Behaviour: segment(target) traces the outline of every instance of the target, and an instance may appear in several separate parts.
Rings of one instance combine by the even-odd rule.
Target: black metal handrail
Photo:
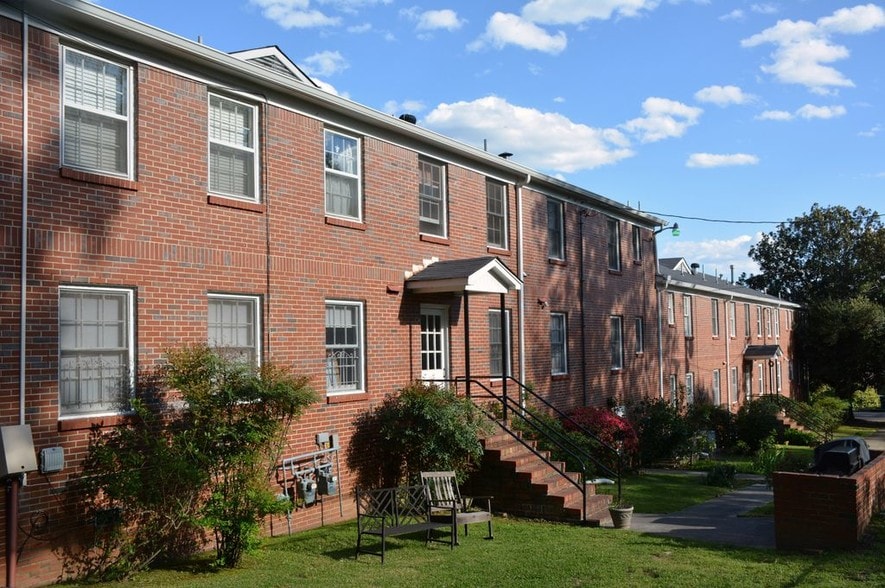
[[[573,427],[593,441],[604,451],[612,455],[616,468],[612,468],[601,459],[591,454],[567,435],[549,425],[540,413],[506,393],[506,385],[502,387],[502,392],[497,394],[479,379],[460,377],[454,379],[437,381],[465,385],[467,396],[474,400],[488,398],[498,403],[505,418],[501,425],[503,430],[541,459],[582,493],[582,519],[586,519],[586,487],[591,466],[601,473],[616,479],[617,488],[617,501],[621,502],[622,490],[621,482],[623,467],[622,455],[617,449],[604,442],[597,436],[562,412],[522,383],[509,376],[506,380],[515,383],[521,392],[519,398],[524,394],[530,397],[560,419],[569,421]],[[571,459],[571,463],[579,465],[581,478],[578,483],[566,470],[555,463],[510,427],[507,423],[507,415],[525,425],[540,444],[548,449],[554,448]],[[489,417],[495,419],[497,415],[478,404],[476,405]],[[470,386],[476,386],[484,392],[479,395],[471,392]]]
[[[815,414],[812,408],[806,404],[789,397],[778,394],[768,394],[760,397],[760,399],[771,403],[783,410],[785,415],[792,419],[810,431],[820,439],[825,442],[829,440],[829,436],[823,424]]]

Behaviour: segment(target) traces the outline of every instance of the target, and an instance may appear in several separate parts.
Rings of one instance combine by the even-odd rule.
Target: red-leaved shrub
[[[629,421],[617,415],[607,408],[579,407],[571,412],[563,421],[564,428],[570,431],[579,431],[583,428],[589,431],[598,438],[598,440],[607,445],[621,450],[625,465],[631,464],[638,453],[639,447],[638,437],[633,427]]]

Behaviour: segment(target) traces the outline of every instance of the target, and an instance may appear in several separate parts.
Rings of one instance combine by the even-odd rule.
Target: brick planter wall
[[[773,479],[775,510],[775,525],[776,547],[780,549],[812,549],[853,548],[858,545],[873,516],[885,507],[885,453],[870,452],[875,456],[869,464],[851,476],[840,476],[785,472],[775,472]]]

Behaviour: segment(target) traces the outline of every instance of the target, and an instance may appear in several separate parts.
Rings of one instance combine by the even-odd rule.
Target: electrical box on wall
[[[38,469],[30,425],[0,426],[0,478],[34,471]]]
[[[60,471],[64,469],[64,451],[62,447],[52,447],[42,449],[40,453],[40,472],[46,474]]]

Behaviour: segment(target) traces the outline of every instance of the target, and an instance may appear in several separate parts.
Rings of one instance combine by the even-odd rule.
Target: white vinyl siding
[[[209,94],[209,189],[211,193],[252,201],[258,201],[258,172],[259,168],[257,142],[257,107],[220,96]]]
[[[62,120],[62,159],[63,165],[93,172],[131,178],[133,169],[132,94],[131,68],[69,48],[63,47]]]
[[[132,290],[68,286],[59,288],[59,400],[61,417],[129,410],[128,401],[134,388],[134,322],[133,295]]]
[[[360,165],[360,143],[358,139],[328,130],[325,133],[324,148],[325,182],[325,211],[327,215],[358,221],[362,221]]]

